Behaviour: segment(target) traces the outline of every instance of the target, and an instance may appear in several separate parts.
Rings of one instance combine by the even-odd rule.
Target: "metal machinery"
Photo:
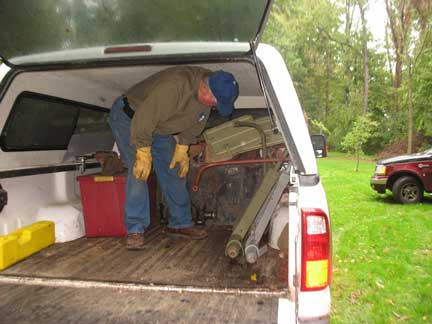
[[[247,262],[254,263],[262,251],[259,247],[259,243],[269,225],[272,216],[282,194],[288,183],[289,177],[287,169],[289,164],[288,153],[285,149],[281,135],[272,131],[269,117],[255,119],[251,116],[246,115],[207,130],[204,134],[205,141],[192,150],[191,167],[188,182],[191,189],[191,196],[195,224],[220,224],[233,225],[233,232],[226,246],[226,255],[232,259],[245,256]]]

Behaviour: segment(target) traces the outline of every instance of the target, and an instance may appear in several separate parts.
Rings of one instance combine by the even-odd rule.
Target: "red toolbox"
[[[124,223],[125,189],[126,175],[108,176],[103,176],[99,174],[77,176],[80,186],[81,196],[85,226],[86,236],[89,237],[112,236],[126,236],[126,229]],[[151,206],[151,214],[154,214],[156,194],[155,193],[155,180],[153,175],[148,181]]]

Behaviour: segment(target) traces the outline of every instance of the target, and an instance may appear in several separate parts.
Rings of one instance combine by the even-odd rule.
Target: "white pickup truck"
[[[225,199],[217,211],[201,211],[209,215],[226,215],[207,219],[208,239],[196,242],[172,239],[164,234],[157,218],[146,238],[146,249],[138,252],[126,251],[122,237],[81,237],[53,245],[5,269],[0,272],[0,313],[2,322],[87,323],[225,323],[329,323],[330,313],[331,242],[329,209],[318,172],[312,144],[297,95],[285,63],[276,49],[259,42],[273,1],[257,0],[234,1],[222,0],[172,2],[167,0],[125,1],[30,1],[16,0],[0,4],[0,55],[3,62],[0,89],[0,235],[4,236],[55,213],[57,235],[69,228],[60,221],[72,216],[83,217],[82,197],[77,179],[79,175],[100,172],[99,165],[91,153],[114,149],[107,118],[113,100],[134,84],[160,70],[177,65],[193,65],[215,70],[223,69],[234,74],[239,84],[240,94],[235,107],[238,116],[257,114],[268,119],[273,134],[279,134],[281,141],[278,147],[288,152],[288,158],[279,171],[288,177],[284,189],[284,202],[280,202],[260,243],[259,257],[250,265],[241,256],[233,261],[225,255],[225,246],[235,220],[241,217],[263,175],[261,168],[254,165],[254,177],[228,164],[220,167],[229,185],[219,191],[243,194],[245,199]],[[216,187],[217,176],[202,176],[200,186]],[[254,159],[265,159],[263,152],[257,149]],[[107,201],[92,202],[102,207]],[[283,248],[269,241],[278,241]]]

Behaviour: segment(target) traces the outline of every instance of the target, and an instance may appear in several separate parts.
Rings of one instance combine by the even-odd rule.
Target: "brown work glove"
[[[148,177],[149,177],[152,165],[151,147],[150,146],[148,147],[142,147],[138,149],[137,150],[136,155],[136,159],[133,170],[133,173],[136,178],[145,181],[147,181]]]
[[[187,177],[186,176],[189,170],[189,161],[188,150],[189,146],[185,145],[177,144],[175,148],[175,149],[172,160],[169,167],[172,169],[176,166],[177,163],[179,163],[179,169],[178,176],[181,178]]]

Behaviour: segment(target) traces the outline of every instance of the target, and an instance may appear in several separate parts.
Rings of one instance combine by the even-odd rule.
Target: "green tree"
[[[342,141],[352,128],[359,115],[370,113],[372,118],[384,132],[374,132],[361,148],[367,153],[376,153],[392,140],[408,137],[410,127],[409,120],[415,121],[413,129],[428,134],[432,133],[429,129],[432,119],[430,94],[431,78],[430,66],[432,57],[430,35],[425,43],[421,56],[414,60],[415,54],[420,52],[420,39],[425,39],[426,31],[431,29],[430,13],[432,4],[429,0],[386,0],[388,12],[392,15],[391,25],[391,40],[387,44],[387,56],[379,46],[372,46],[372,35],[366,23],[369,15],[371,0],[305,0],[301,1],[287,0],[275,0],[274,5],[263,40],[278,48],[287,63],[301,102],[306,113],[311,131],[320,131],[319,124],[328,129],[328,145],[335,150],[343,150]],[[411,83],[408,62],[411,56],[411,63],[416,62],[415,67],[411,69]],[[412,95],[407,91],[411,88]]]
[[[372,120],[370,114],[365,114],[367,115],[362,115],[357,118],[350,132],[346,134],[343,140],[342,145],[344,149],[351,153],[354,153],[356,157],[356,167],[355,171],[358,172],[359,168],[360,155],[363,154],[363,146],[369,139],[373,134],[375,130],[378,125],[378,123]]]
[[[416,72],[413,77],[413,98],[416,109],[415,114],[415,121],[416,129],[427,136],[432,137],[432,90],[432,36],[429,34],[428,44],[421,57],[420,57],[416,67]]]
[[[394,123],[397,127],[392,129],[393,133],[405,134],[402,136],[407,138],[407,153],[411,153],[413,146],[413,136],[416,131],[422,131],[422,127],[415,127],[415,119],[418,114],[414,93],[416,92],[414,78],[418,72],[417,63],[422,55],[430,48],[429,31],[431,26],[432,6],[431,2],[427,0],[386,0],[386,6],[393,44],[394,58],[389,54],[389,64],[394,63],[395,68],[393,80],[394,96],[395,101],[394,106],[396,108],[392,113],[392,119],[398,122]]]
[[[332,114],[335,106],[335,96],[334,91],[340,88],[334,85],[340,80],[335,71],[340,50],[339,45],[335,40],[339,32],[341,8],[336,4],[326,0],[310,1],[275,0],[269,22],[263,37],[263,41],[267,42],[278,48],[285,60],[289,69],[304,109],[312,119],[320,122],[325,125]]]

